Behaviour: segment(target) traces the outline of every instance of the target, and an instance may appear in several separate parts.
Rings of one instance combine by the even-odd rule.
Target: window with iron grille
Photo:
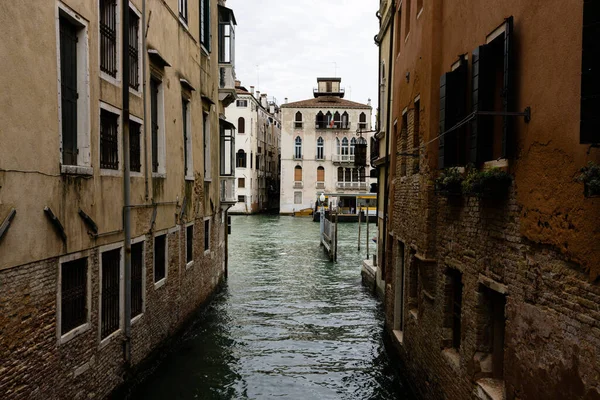
[[[117,17],[117,4],[116,0],[99,0],[100,2],[100,58],[100,67],[102,71],[115,78],[117,74],[117,29],[116,25]]]
[[[209,221],[208,219],[204,221],[204,229],[205,227],[204,236],[204,249],[205,251],[209,250],[210,244],[210,219]]]
[[[102,278],[101,323],[101,339],[103,339],[119,329],[120,323],[120,282],[121,248],[104,252],[101,257]]]
[[[130,170],[134,172],[141,172],[141,146],[140,142],[141,134],[141,125],[134,121],[130,120],[129,131],[129,135],[130,139],[129,143],[130,157]]]
[[[186,0],[178,0],[179,8],[179,15],[181,19],[187,23],[188,19],[188,1]]]
[[[136,12],[131,9],[129,11],[129,46],[128,46],[130,66],[129,77],[129,86],[135,90],[139,90],[139,18]]]
[[[189,129],[189,102],[186,98],[182,98],[182,126],[183,130],[184,152],[184,163],[185,177],[189,176],[192,171],[191,160],[191,143]]]
[[[155,236],[154,243],[154,283],[158,282],[166,277],[166,235]]]
[[[158,146],[159,132],[159,123],[158,119],[159,111],[159,103],[158,99],[159,93],[159,87],[162,83],[157,80],[153,78],[150,81],[150,88],[151,110],[151,127],[152,163],[152,172],[158,172],[159,162]]]
[[[131,317],[133,318],[142,313],[143,309],[143,273],[144,269],[143,262],[144,241],[132,244],[131,249]]]
[[[118,121],[119,115],[113,113],[104,109],[101,109],[100,124],[100,167],[106,169],[119,169],[118,150]]]
[[[186,228],[186,262],[190,263],[189,262],[193,261],[193,241],[194,227],[195,226],[191,225],[187,227]]]
[[[210,0],[200,0],[200,42],[209,53],[211,50],[211,46],[210,39],[211,41],[210,28]]]
[[[64,334],[87,322],[88,309],[87,304],[87,258],[81,258],[73,261],[66,262],[61,265],[61,334]]]
[[[62,148],[63,164],[68,165],[77,165],[77,156],[78,152],[77,147],[77,114],[78,110],[77,105],[78,96],[77,79],[78,72],[77,67],[77,27],[64,17],[60,17],[60,48],[61,100]]]
[[[444,326],[447,331],[444,346],[459,349],[461,342],[461,324],[462,302],[462,292],[463,288],[462,279],[462,274],[457,270],[451,269],[446,272],[445,297],[445,311]]]

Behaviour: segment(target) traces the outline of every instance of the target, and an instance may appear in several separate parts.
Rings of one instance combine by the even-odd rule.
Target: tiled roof
[[[322,96],[316,98],[294,102],[281,105],[282,108],[345,108],[366,109],[370,109],[371,106],[343,99],[339,97],[335,96]]]

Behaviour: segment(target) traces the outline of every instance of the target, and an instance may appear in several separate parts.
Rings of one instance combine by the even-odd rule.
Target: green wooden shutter
[[[504,60],[503,83],[503,112],[514,112],[514,87],[513,83],[514,79],[513,28],[513,17],[511,16],[505,21],[504,48]],[[515,118],[504,115],[503,120],[502,153],[502,158],[509,158],[514,157],[516,150],[516,141],[514,125]]]

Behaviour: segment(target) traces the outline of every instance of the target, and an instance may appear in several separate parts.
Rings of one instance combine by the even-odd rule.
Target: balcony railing
[[[303,181],[295,181],[294,184],[294,189],[302,189],[303,187]]]
[[[229,204],[227,203],[233,204],[237,202],[237,199],[235,191],[235,182],[236,178],[234,177],[220,177],[220,202],[222,203]]]
[[[325,182],[316,182],[316,189],[325,189]]]
[[[367,188],[367,183],[365,182],[337,182],[335,186],[339,189],[351,189],[366,190]]]
[[[341,129],[345,130],[350,129],[352,123],[348,122],[336,121],[332,124],[330,121],[329,123],[325,121],[315,122],[315,128],[318,129]]]
[[[355,156],[353,155],[346,155],[334,154],[333,157],[333,162],[342,163],[348,162],[349,163],[353,163],[355,159]]]

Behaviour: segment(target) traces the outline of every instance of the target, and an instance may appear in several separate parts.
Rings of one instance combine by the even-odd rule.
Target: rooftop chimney
[[[239,80],[235,80],[235,85],[236,87],[240,87],[241,85],[241,81]]]
[[[256,92],[256,96],[254,96],[258,99],[260,99],[260,91],[257,90]]]
[[[284,104],[287,104],[288,103],[288,99],[287,96],[284,100]]]
[[[367,105],[368,104],[370,107],[371,105],[371,100],[369,97]]]
[[[250,86],[250,92],[254,97],[254,89],[255,87],[254,86]]]

